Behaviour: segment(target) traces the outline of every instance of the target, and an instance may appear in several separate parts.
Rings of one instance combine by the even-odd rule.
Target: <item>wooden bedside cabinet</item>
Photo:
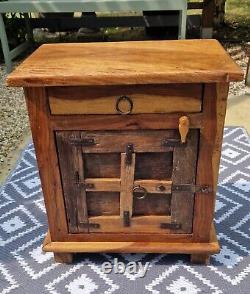
[[[73,252],[136,252],[183,253],[190,254],[193,262],[207,263],[210,255],[220,251],[213,223],[214,208],[225,113],[229,82],[242,80],[243,74],[216,40],[185,40],[179,41],[135,42],[43,45],[22,63],[7,79],[7,85],[24,87],[49,224],[49,231],[43,245],[43,251],[53,251],[56,261],[71,262]]]

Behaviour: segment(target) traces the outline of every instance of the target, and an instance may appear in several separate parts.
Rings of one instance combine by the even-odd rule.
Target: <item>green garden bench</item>
[[[75,12],[128,12],[132,11],[136,12],[149,11],[179,11],[178,24],[178,39],[185,39],[186,29],[187,0],[80,0],[76,1],[64,0],[10,0],[6,1],[0,2],[0,35],[4,59],[8,72],[12,71],[12,60],[25,50],[31,45],[33,38],[32,31],[32,27],[30,24],[29,13],[52,13]],[[27,30],[27,41],[12,50],[10,50],[3,17],[3,13],[23,13]]]

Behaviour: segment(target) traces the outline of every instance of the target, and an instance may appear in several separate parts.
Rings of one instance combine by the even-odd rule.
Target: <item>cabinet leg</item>
[[[55,262],[60,263],[72,263],[73,258],[73,254],[71,253],[54,253],[54,258]]]
[[[206,254],[191,254],[191,263],[198,264],[205,264],[205,265],[209,264],[210,255]]]

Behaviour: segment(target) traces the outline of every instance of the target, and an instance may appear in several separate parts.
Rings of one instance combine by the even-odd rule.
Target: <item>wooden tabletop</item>
[[[48,86],[71,85],[103,85],[126,84],[154,84],[171,83],[220,82],[239,81],[243,79],[243,73],[240,69],[225,51],[218,41],[214,40],[177,40],[173,41],[143,41],[92,43],[82,43],[50,44],[42,45],[8,76],[7,81],[7,85],[12,86]]]

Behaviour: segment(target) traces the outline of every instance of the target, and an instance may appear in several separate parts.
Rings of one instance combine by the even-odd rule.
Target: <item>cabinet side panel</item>
[[[67,231],[67,225],[65,215],[65,210],[62,192],[60,175],[58,165],[57,153],[55,143],[54,134],[50,124],[46,93],[44,88],[37,87],[35,88],[24,88],[26,98],[26,102],[29,115],[30,124],[36,155],[45,203],[48,219],[49,228],[52,241],[62,241]]]
[[[216,114],[217,122],[216,135],[214,148],[213,153],[213,168],[214,182],[214,186],[217,190],[218,178],[220,161],[222,144],[224,127],[225,118],[227,105],[227,100],[229,88],[229,83],[217,83],[216,86],[216,94],[217,98],[216,105]]]
[[[213,192],[204,194],[205,193],[197,193],[195,197],[194,222],[194,227],[193,236],[195,241],[202,242],[208,242],[210,239],[210,232],[213,219],[216,195],[218,177],[218,173],[223,131],[226,108],[226,104],[228,89],[228,83],[222,84],[206,84],[204,91],[203,109],[204,115],[204,120],[201,131],[197,169],[197,185],[209,185]]]

